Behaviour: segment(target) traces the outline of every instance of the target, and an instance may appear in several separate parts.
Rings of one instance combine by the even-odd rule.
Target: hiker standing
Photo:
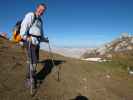
[[[22,39],[24,42],[25,45],[26,43],[28,55],[28,59],[29,59],[31,60],[27,62],[29,63],[28,65],[29,65],[27,70],[27,74],[26,77],[28,81],[29,77],[30,72],[29,72],[30,63],[32,63],[33,79],[35,78],[36,74],[36,66],[39,60],[39,56],[40,42],[49,42],[49,40],[48,39],[44,37],[43,32],[43,22],[41,18],[41,17],[46,10],[46,5],[42,3],[38,5],[37,6],[35,12],[30,12],[26,14],[21,24],[20,34],[22,38]],[[30,44],[30,48],[29,46]]]

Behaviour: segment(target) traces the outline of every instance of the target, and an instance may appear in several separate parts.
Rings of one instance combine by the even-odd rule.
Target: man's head
[[[43,3],[41,3],[37,5],[36,12],[35,12],[37,16],[39,16],[43,15],[43,14],[47,8],[45,4]]]

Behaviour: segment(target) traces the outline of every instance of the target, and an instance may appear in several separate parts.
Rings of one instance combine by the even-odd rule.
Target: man
[[[43,23],[41,17],[46,10],[46,5],[42,3],[38,5],[37,6],[36,11],[34,12],[30,12],[27,14],[25,16],[21,24],[20,34],[22,38],[23,42],[24,40],[24,45],[25,43],[27,47],[28,59],[29,59],[28,62],[29,63],[27,69],[27,80],[29,80],[30,76],[30,64],[32,64],[33,80],[35,80],[36,74],[36,67],[37,63],[39,60],[39,54],[40,42],[48,42],[50,41],[46,38],[44,38],[43,31]]]

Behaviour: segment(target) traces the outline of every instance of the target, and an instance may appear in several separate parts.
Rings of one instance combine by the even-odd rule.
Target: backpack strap
[[[29,32],[30,28],[32,27],[35,22],[37,18],[35,13],[33,11],[34,16],[33,20],[27,32],[28,37],[30,35]]]
[[[37,18],[36,14],[33,12],[34,16],[33,22],[32,23],[30,27],[30,29],[35,22]]]

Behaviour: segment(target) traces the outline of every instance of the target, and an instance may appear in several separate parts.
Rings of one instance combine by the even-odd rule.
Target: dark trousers
[[[30,62],[30,63],[35,64],[37,64],[39,60],[39,51],[40,47],[41,46],[37,45],[36,46],[28,43],[28,47],[27,50],[28,54],[28,58]]]
[[[38,64],[39,59],[39,55],[40,45],[37,45],[35,49],[37,61]]]
[[[33,76],[34,79],[36,75],[35,76],[36,70],[36,66],[39,60],[39,53],[40,45],[34,45],[29,42],[24,43],[26,44],[26,50],[27,54],[26,52],[27,58],[27,66],[26,70],[27,68],[26,73],[27,71],[26,76],[28,79],[30,76],[30,70],[32,70]]]

